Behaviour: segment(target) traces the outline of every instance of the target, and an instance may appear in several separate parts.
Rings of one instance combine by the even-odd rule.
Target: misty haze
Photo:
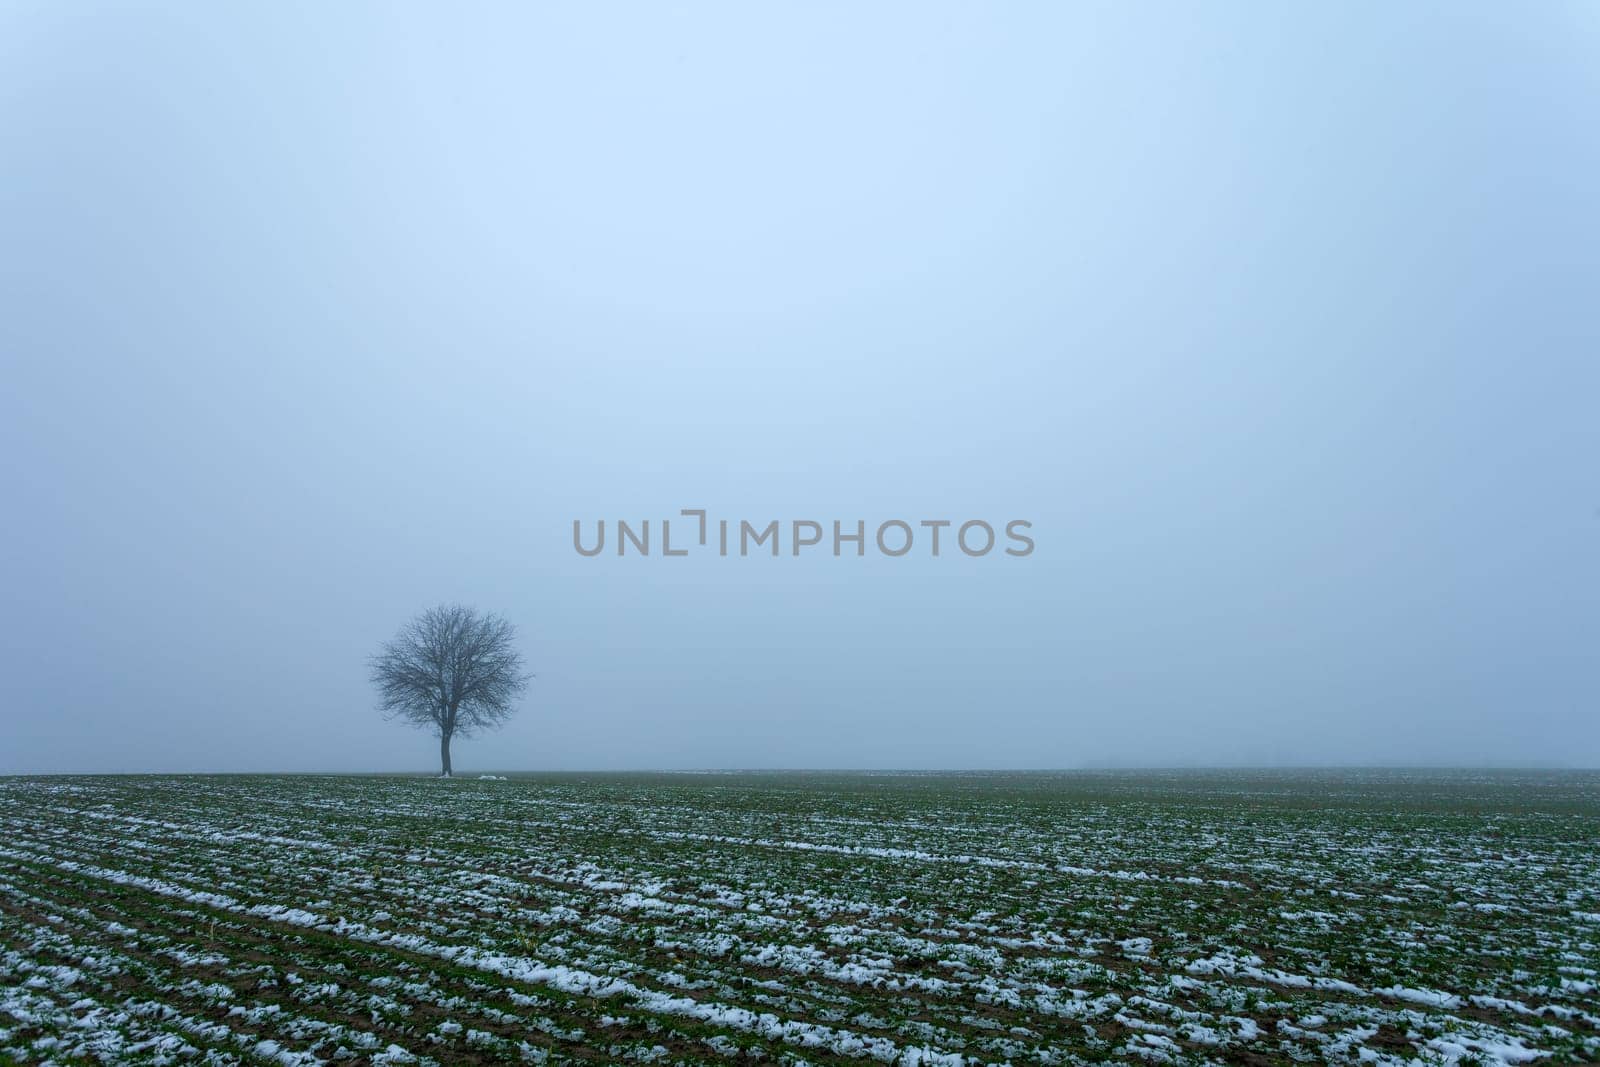
[[[1600,764],[1600,535],[1597,217],[1589,187],[1600,142],[1578,103],[1595,92],[1594,21],[1580,6],[1530,15],[1471,7],[1424,29],[1395,13],[1166,11],[1159,32],[1129,12],[853,13],[780,14],[635,12],[624,22],[502,10],[482,23],[358,8],[217,16],[179,4],[155,12],[14,10],[4,17],[3,315],[8,707],[0,771],[426,770],[432,755],[402,732],[373,730],[364,657],[401,619],[439,601],[475,604],[518,621],[541,675],[536,709],[458,758],[479,767],[986,767],[1179,764]],[[1039,547],[1029,559],[781,559],[587,560],[569,548],[573,518],[672,516],[686,506],[741,519],[1031,518]],[[1364,75],[1343,58],[1377,48]]]

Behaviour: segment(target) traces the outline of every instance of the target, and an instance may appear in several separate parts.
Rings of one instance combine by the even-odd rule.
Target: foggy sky
[[[0,14],[0,480],[4,509],[0,772],[431,769],[437,744],[376,714],[364,658],[420,607],[457,600],[508,616],[537,675],[519,718],[497,736],[455,745],[456,770],[663,767],[1055,767],[1197,763],[1600,764],[1600,123],[1600,22],[1593,5],[1342,5],[467,5],[5,4]],[[664,518],[695,507],[732,520],[1031,520],[1034,555],[738,558],[579,557],[570,523]]]

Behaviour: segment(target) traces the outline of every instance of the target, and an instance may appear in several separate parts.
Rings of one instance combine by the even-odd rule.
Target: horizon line
[[[452,774],[452,778],[475,779],[482,775],[544,776],[549,775],[627,775],[631,774],[698,775],[758,774],[922,775],[1162,773],[1273,772],[1543,772],[1600,773],[1600,766],[1560,764],[1319,764],[1297,763],[1275,764],[1198,764],[1108,764],[1087,766],[947,767],[808,767],[740,766],[685,768],[656,767],[549,769],[484,768]],[[0,771],[0,779],[64,777],[374,777],[445,778],[436,771],[415,769],[352,770],[125,770],[103,771]]]

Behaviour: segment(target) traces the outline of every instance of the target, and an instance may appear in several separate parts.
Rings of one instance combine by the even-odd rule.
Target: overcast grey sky
[[[1065,767],[1102,763],[1600,763],[1600,10],[1591,4],[1007,4],[753,5],[39,4],[0,6],[0,487],[4,501],[0,771],[430,769],[437,744],[374,713],[364,657],[419,607],[454,599],[508,615],[538,676],[520,718],[496,737],[455,745],[457,770],[654,767]],[[1030,519],[1034,555],[756,558],[580,558],[570,544],[573,518],[655,520],[692,506],[735,520]]]

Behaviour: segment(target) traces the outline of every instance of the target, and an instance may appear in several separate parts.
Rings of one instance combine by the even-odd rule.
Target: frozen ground
[[[330,777],[0,779],[0,1062],[263,1063],[858,1061],[913,1063],[1242,1062],[1579,1062],[1600,1060],[1600,774],[1241,774],[512,776],[506,780]]]

